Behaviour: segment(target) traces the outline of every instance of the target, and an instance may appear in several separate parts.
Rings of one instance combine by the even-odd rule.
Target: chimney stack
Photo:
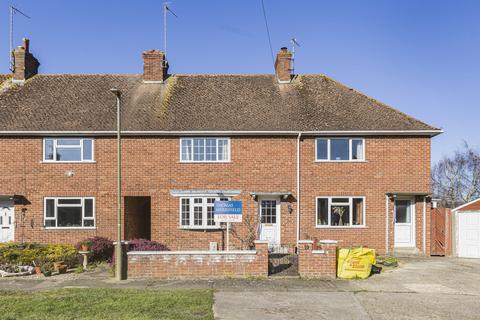
[[[13,73],[13,77],[12,81],[18,83],[23,83],[27,79],[37,74],[38,72],[38,68],[40,64],[36,58],[29,52],[29,39],[23,37],[23,44],[15,49],[14,49],[12,53],[13,57],[13,66],[14,68]]]
[[[282,47],[280,51],[277,53],[277,57],[275,63],[275,70],[277,78],[280,83],[289,83],[291,80],[291,73],[292,71],[291,66],[292,58],[292,54],[286,47]]]
[[[150,50],[143,52],[144,67],[143,82],[148,83],[163,83],[166,79],[168,75],[168,63],[165,56],[164,52],[157,50]]]

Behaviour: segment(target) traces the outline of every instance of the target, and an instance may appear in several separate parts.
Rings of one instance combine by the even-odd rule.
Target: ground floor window
[[[229,200],[228,198],[216,197],[180,197],[180,224],[182,228],[195,229],[210,229],[219,228],[221,224],[214,222],[214,205],[215,201],[224,201]]]
[[[44,199],[44,226],[47,228],[88,228],[95,227],[95,199],[92,197],[83,197],[79,198],[73,197],[48,197]]]
[[[363,226],[365,225],[365,197],[317,197],[317,210],[316,223],[317,227],[340,227]]]

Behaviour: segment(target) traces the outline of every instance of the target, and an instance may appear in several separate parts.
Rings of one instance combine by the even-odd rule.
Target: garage
[[[456,252],[458,257],[471,258],[480,258],[480,199],[476,200],[454,209],[455,224],[456,226],[455,230]]]

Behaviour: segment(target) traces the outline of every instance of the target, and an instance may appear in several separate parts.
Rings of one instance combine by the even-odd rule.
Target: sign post
[[[229,251],[229,244],[230,222],[242,222],[242,202],[237,200],[231,200],[227,201],[215,201],[214,206],[214,222],[226,222],[227,224],[226,247],[226,251]]]

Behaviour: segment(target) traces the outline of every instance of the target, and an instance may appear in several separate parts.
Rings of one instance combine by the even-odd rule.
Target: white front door
[[[415,205],[413,200],[409,199],[399,199],[395,201],[395,226],[394,231],[395,247],[415,247]]]
[[[13,235],[14,227],[14,210],[13,201],[10,200],[6,201],[0,200],[0,242],[14,241]]]
[[[259,202],[260,228],[260,240],[268,241],[270,248],[280,248],[280,201],[277,199],[260,199]]]
[[[480,258],[480,212],[457,212],[458,220],[458,246],[457,248],[459,257],[476,258]]]

